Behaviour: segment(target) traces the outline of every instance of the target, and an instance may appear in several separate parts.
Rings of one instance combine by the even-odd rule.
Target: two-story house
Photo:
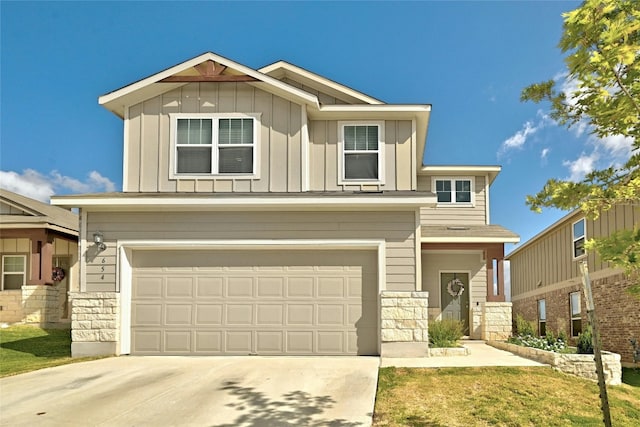
[[[627,292],[634,282],[622,270],[602,261],[596,252],[584,250],[587,239],[605,237],[618,230],[632,230],[640,224],[640,205],[618,205],[603,213],[596,220],[586,219],[580,210],[573,211],[507,255],[511,265],[511,284],[514,315],[520,314],[526,319],[536,324],[539,334],[564,332],[574,340],[587,326],[587,315],[579,263],[587,262],[603,349],[620,354],[623,363],[633,363],[633,349],[630,340],[635,339],[640,343],[640,299]]]
[[[283,61],[256,70],[212,53],[206,53],[98,98],[101,105],[124,120],[123,192],[53,197],[53,204],[80,209],[81,282],[79,292],[72,294],[72,354],[234,354],[247,355],[426,354],[429,318],[456,318],[466,323],[472,339],[498,332],[508,336],[510,304],[504,302],[502,268],[504,243],[519,240],[515,234],[489,222],[489,187],[501,168],[492,166],[422,166],[431,105],[391,105]]]

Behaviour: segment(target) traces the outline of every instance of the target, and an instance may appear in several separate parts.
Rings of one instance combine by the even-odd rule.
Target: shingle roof
[[[499,225],[452,225],[422,226],[422,241],[427,242],[431,241],[436,242],[450,241],[455,242],[471,241],[480,242],[484,240],[488,241],[498,241],[514,243],[519,241],[519,235]]]
[[[78,215],[66,209],[44,203],[4,189],[0,189],[0,201],[22,211],[22,214],[4,214],[0,215],[0,223],[3,228],[21,228],[18,226],[33,226],[33,228],[51,228],[53,226],[68,230],[69,234],[77,235],[79,228],[79,219]]]

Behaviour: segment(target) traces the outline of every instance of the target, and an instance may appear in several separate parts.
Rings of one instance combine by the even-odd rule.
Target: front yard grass
[[[71,338],[69,329],[42,329],[37,327],[22,325],[15,325],[8,328],[0,329],[0,378],[44,368],[94,359],[96,358],[71,358]]]
[[[480,368],[449,368],[433,369],[381,368],[379,378],[373,426],[578,426],[602,426],[599,393],[597,383],[558,372],[546,367],[517,368],[513,367],[484,367]],[[640,387],[628,384],[607,387],[613,423],[616,426],[640,426]],[[627,378],[635,378],[633,372],[628,372]]]

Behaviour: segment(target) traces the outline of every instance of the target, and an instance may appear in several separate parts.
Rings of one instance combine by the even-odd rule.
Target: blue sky
[[[561,217],[565,213],[551,210],[535,215],[524,205],[525,195],[537,192],[550,177],[579,179],[589,168],[611,164],[626,153],[627,142],[619,139],[595,140],[582,125],[567,131],[548,118],[548,106],[519,102],[520,92],[526,85],[556,77],[562,85],[564,66],[557,44],[562,32],[562,12],[577,8],[579,1],[290,2],[1,2],[1,105],[0,186],[46,201],[52,193],[61,194],[121,190],[122,181],[122,120],[98,105],[97,97],[209,50],[254,68],[283,59],[389,103],[429,103],[433,106],[425,158],[427,164],[498,164],[504,167],[491,189],[491,220],[520,234],[523,242]]]

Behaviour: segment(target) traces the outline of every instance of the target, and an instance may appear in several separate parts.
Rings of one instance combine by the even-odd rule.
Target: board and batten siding
[[[318,97],[320,104],[324,105],[347,104],[349,102],[342,100],[313,88],[286,77],[280,80],[290,85],[297,88],[301,89]]]
[[[247,84],[230,82],[222,83],[205,82],[190,84],[129,107],[126,130],[124,181],[124,192],[300,192],[302,183],[301,123],[302,117],[301,106]],[[196,179],[170,179],[171,159],[170,113],[259,113],[261,126],[259,152],[259,179],[239,179],[204,177]]]
[[[339,172],[338,121],[311,120],[309,125],[310,145],[309,155],[310,159],[310,191],[391,191],[416,190],[416,183],[414,161],[414,155],[416,140],[411,121],[397,121],[389,120],[385,121],[384,170],[384,184],[360,185],[338,185]]]
[[[584,258],[573,259],[573,238],[572,231],[573,223],[583,217],[579,212],[568,217],[560,224],[536,239],[520,251],[510,256],[512,297],[516,297],[523,293],[537,290],[544,291],[544,287],[571,279],[580,277],[579,262]],[[607,236],[614,231],[625,229],[632,229],[640,223],[640,205],[620,205],[602,213],[597,220],[586,220],[586,235],[587,239]],[[591,273],[608,268],[609,264],[600,260],[593,251],[587,255],[589,269]]]
[[[486,176],[474,176],[474,186],[475,202],[474,206],[457,206],[453,205],[449,206],[425,207],[420,209],[421,224],[426,225],[449,225],[456,224],[479,225],[487,224],[486,209],[486,192],[485,190]],[[435,192],[432,186],[432,180],[433,176],[423,175],[418,175],[418,191]],[[453,174],[447,178],[456,176]]]
[[[372,239],[384,239],[386,243],[386,290],[414,291],[416,286],[416,229],[414,212],[384,212],[160,212],[108,212],[87,214],[87,237],[99,229],[103,234],[107,249],[97,254],[88,247],[83,260],[86,271],[85,292],[116,291],[116,245],[119,240],[214,240],[222,240],[333,239],[337,240]]]

